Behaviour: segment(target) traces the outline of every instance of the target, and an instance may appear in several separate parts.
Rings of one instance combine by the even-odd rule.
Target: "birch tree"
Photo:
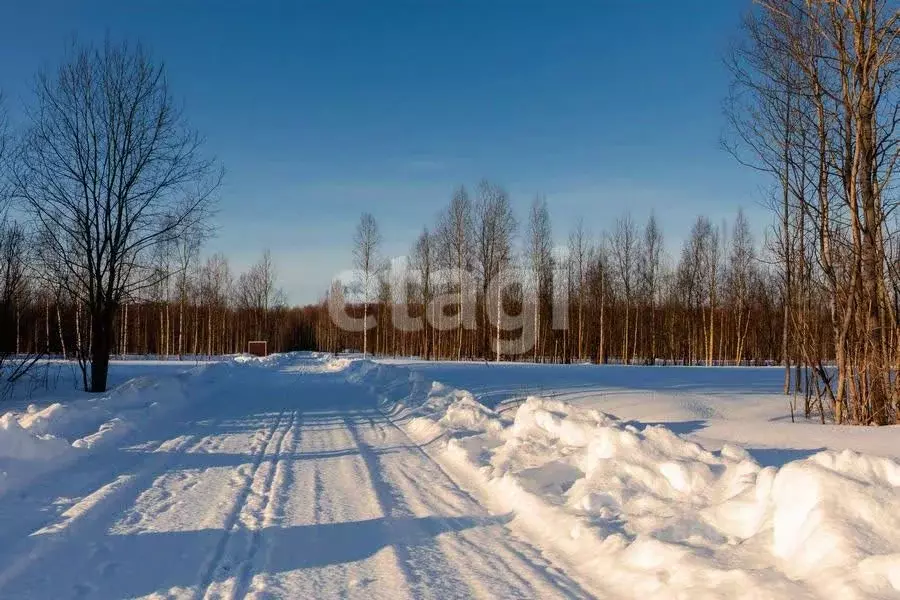
[[[453,273],[452,282],[457,295],[457,320],[456,359],[460,360],[462,356],[464,329],[467,313],[472,307],[467,306],[466,299],[470,290],[465,289],[469,283],[468,273],[472,265],[473,255],[474,224],[472,203],[465,187],[459,187],[455,192],[445,213],[441,216],[438,226],[438,236],[442,249],[441,253],[443,265]]]
[[[475,213],[475,261],[480,279],[482,296],[484,306],[482,323],[483,327],[483,349],[485,357],[491,353],[491,329],[488,311],[495,310],[496,336],[496,360],[500,361],[499,350],[501,329],[499,325],[502,299],[501,286],[503,276],[513,257],[512,241],[516,228],[516,221],[511,208],[508,194],[501,187],[483,180],[479,185]],[[496,298],[492,298],[489,293],[492,287],[497,291]]]
[[[752,51],[745,72],[755,76],[754,101],[741,112],[750,123],[754,108],[769,106],[773,121],[787,123],[785,145],[799,149],[796,153],[784,152],[786,168],[779,172],[783,188],[789,188],[802,223],[808,220],[811,225],[796,227],[802,247],[783,246],[785,261],[798,257],[804,262],[809,248],[818,264],[815,275],[828,299],[837,380],[818,362],[811,365],[829,400],[836,422],[884,424],[900,420],[900,396],[894,371],[897,360],[898,311],[888,296],[888,280],[893,277],[887,258],[894,234],[890,221],[898,202],[891,183],[898,158],[900,112],[898,77],[900,70],[899,12],[893,0],[759,0],[760,10],[751,14],[747,37]],[[812,330],[803,325],[807,316],[798,321],[797,346],[810,356]],[[765,102],[773,95],[758,92],[782,87],[792,103]],[[798,304],[806,312],[815,289],[805,280],[802,286],[805,296]],[[793,286],[785,285],[786,294],[793,294]]]
[[[178,298],[178,307],[179,311],[178,320],[177,354],[179,358],[183,358],[185,347],[185,313],[188,301],[190,278],[190,270],[199,257],[200,250],[207,234],[203,229],[198,228],[193,230],[186,230],[177,241],[176,247],[178,272],[177,276]],[[127,303],[125,307],[127,319]]]
[[[369,213],[363,213],[355,231],[353,255],[357,281],[360,291],[364,308],[363,317],[364,321],[363,332],[363,357],[368,353],[368,329],[370,328],[368,320],[368,311],[370,302],[376,289],[375,284],[382,267],[379,254],[381,242],[381,235],[374,217]]]
[[[629,363],[629,343],[631,310],[634,298],[637,260],[638,260],[638,235],[637,228],[630,213],[626,213],[623,217],[617,220],[615,229],[612,234],[610,245],[611,255],[618,282],[623,295],[625,314],[623,325],[622,348],[621,355],[624,363]]]
[[[533,200],[529,216],[528,260],[532,277],[532,286],[534,309],[534,330],[535,342],[533,352],[533,360],[537,363],[539,354],[543,355],[543,325],[542,318],[546,318],[546,313],[552,301],[553,266],[553,253],[552,232],[549,212],[545,198],[538,197]]]
[[[433,297],[433,275],[435,260],[434,236],[426,227],[417,239],[413,249],[410,265],[417,280],[416,282],[421,296],[423,311],[423,354],[426,360],[430,359],[433,351],[434,341],[429,335],[429,321],[427,313]]]
[[[736,321],[735,326],[735,364],[741,364],[744,354],[744,346],[748,329],[750,324],[750,303],[751,289],[755,282],[755,264],[756,258],[749,224],[742,210],[739,210],[732,228],[731,244],[728,258],[727,289]]]
[[[663,242],[662,232],[657,222],[655,215],[651,214],[644,229],[640,253],[640,265],[639,274],[641,286],[648,305],[648,309],[650,318],[649,325],[650,340],[648,360],[649,364],[655,364],[657,352],[657,325],[656,320],[657,298],[659,293],[661,258]]]
[[[584,311],[585,307],[586,275],[588,260],[589,244],[583,221],[579,219],[569,237],[569,258],[571,262],[572,286],[576,300],[577,323],[576,353],[579,360],[584,360],[584,337],[585,329],[584,322],[585,318]]]

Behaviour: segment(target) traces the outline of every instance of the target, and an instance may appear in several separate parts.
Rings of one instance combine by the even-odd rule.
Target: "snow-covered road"
[[[283,369],[246,365],[191,388],[185,408],[87,455],[61,471],[44,476],[22,490],[5,495],[0,516],[0,598],[112,598],[135,597],[218,598],[269,597],[302,598],[356,597],[375,598],[519,598],[585,597],[592,594],[549,562],[548,558],[510,530],[507,516],[489,514],[380,411],[372,394],[339,374],[298,367]]]

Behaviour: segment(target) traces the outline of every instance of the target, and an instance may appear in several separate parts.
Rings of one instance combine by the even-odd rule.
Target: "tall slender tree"
[[[511,208],[508,194],[504,189],[487,181],[482,181],[479,185],[475,213],[475,262],[481,284],[482,300],[484,308],[482,312],[483,349],[485,357],[490,354],[491,344],[491,332],[495,331],[495,359],[500,361],[500,349],[501,329],[499,325],[502,306],[502,279],[513,258],[513,249],[512,242],[517,224]],[[490,325],[489,311],[496,310],[494,322],[498,325],[492,329]],[[490,293],[493,288],[495,297],[491,297]]]
[[[457,298],[457,322],[456,355],[457,360],[462,359],[464,324],[467,310],[466,299],[471,290],[467,289],[470,283],[468,275],[473,262],[474,231],[473,206],[465,187],[461,187],[456,190],[446,211],[440,218],[438,226],[438,236],[441,248],[440,254],[442,266],[451,273],[449,283],[455,290]]]
[[[655,364],[657,353],[657,323],[656,319],[657,303],[657,298],[659,291],[662,248],[663,244],[663,236],[655,215],[651,214],[644,228],[640,254],[640,284],[642,295],[646,298],[649,317],[649,324],[650,344],[649,353],[647,357],[650,364]]]
[[[536,197],[532,204],[529,216],[528,260],[532,277],[532,286],[534,309],[534,340],[533,359],[537,363],[539,354],[543,356],[543,320],[546,316],[552,302],[553,268],[553,249],[552,232],[549,212],[546,201],[543,197]]]
[[[422,347],[424,356],[427,360],[431,358],[434,341],[429,335],[430,323],[434,319],[429,319],[427,314],[433,298],[433,276],[435,261],[434,236],[426,227],[417,239],[414,246],[410,263],[411,269],[415,274],[423,308],[423,342]]]
[[[629,362],[630,340],[630,320],[634,297],[639,245],[638,233],[637,228],[629,212],[618,220],[612,234],[610,246],[613,264],[624,302],[625,316],[624,314],[621,358],[625,363]]]
[[[375,284],[382,269],[382,265],[379,253],[381,241],[381,235],[374,217],[369,213],[363,213],[357,226],[354,238],[354,247],[353,254],[357,280],[364,308],[363,343],[363,356],[368,353],[368,309],[376,288]]]

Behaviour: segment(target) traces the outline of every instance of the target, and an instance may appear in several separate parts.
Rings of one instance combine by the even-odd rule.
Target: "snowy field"
[[[0,431],[0,598],[574,598],[900,598],[900,428],[867,429],[791,422],[780,369],[499,365],[359,360],[304,354],[208,363],[131,361],[113,364],[114,390],[99,397],[77,392],[71,366],[51,362],[40,377],[51,389],[25,384],[3,405]]]
[[[663,424],[669,429],[712,450],[719,450],[725,442],[742,446],[761,464],[779,466],[790,460],[804,458],[821,450],[850,450],[900,459],[900,428],[862,428],[847,426],[822,425],[817,411],[808,423],[802,416],[802,397],[798,395],[795,422],[791,421],[790,396],[782,395],[784,372],[783,367],[718,367],[555,365],[537,365],[529,363],[454,363],[405,360],[390,360],[382,362],[406,367],[447,385],[470,391],[479,402],[505,413],[530,395],[558,399],[574,405],[595,409],[644,424]]]

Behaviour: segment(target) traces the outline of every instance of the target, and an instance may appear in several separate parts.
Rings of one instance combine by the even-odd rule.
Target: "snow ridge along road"
[[[785,458],[779,466],[763,466],[743,446],[726,442],[711,450],[664,426],[620,419],[588,406],[579,406],[558,399],[530,396],[502,415],[477,401],[472,392],[432,380],[429,366],[409,368],[358,360],[345,366],[348,378],[379,396],[381,408],[460,483],[496,514],[514,514],[507,527],[525,536],[605,598],[669,599],[674,598],[740,598],[765,600],[811,598],[900,598],[900,464],[891,458],[855,452],[836,443],[831,450],[813,451],[796,460],[776,448]],[[497,366],[457,365],[465,386],[476,378],[504,378]],[[536,365],[508,365],[507,375],[533,370],[545,374],[544,387],[552,392],[562,370]],[[633,379],[669,371],[636,367],[629,371]],[[582,367],[599,380],[609,373],[604,367]],[[900,429],[885,431],[856,428],[863,433],[898,435]],[[742,378],[764,372],[750,370]]]
[[[200,378],[186,384],[187,403],[163,421],[134,431],[79,458],[62,472],[52,473],[0,497],[0,511],[10,526],[0,532],[0,598],[319,598],[342,597],[389,598],[518,598],[591,597],[595,592],[560,569],[546,555],[509,529],[510,515],[491,513],[450,480],[449,476],[379,410],[377,397],[364,386],[355,385],[325,357],[294,356],[267,362],[252,362],[224,370],[221,378]]]

